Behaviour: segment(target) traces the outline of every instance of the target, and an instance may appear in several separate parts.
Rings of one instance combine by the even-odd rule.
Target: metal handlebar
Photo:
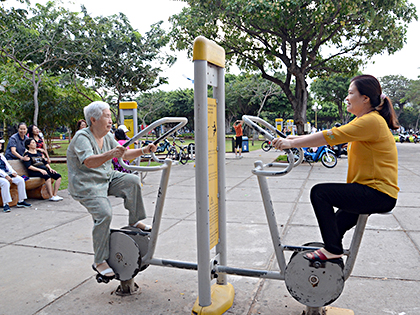
[[[296,162],[295,157],[293,151],[289,149],[284,150],[288,156],[288,161],[294,161],[294,163],[275,163],[275,162],[264,165],[260,164],[252,171],[253,174],[261,176],[280,176],[285,175],[291,171],[295,167],[299,165],[303,160],[304,155],[303,150],[299,147],[299,156]],[[267,140],[271,141],[276,138],[271,134],[259,126],[257,123],[259,123],[264,126],[271,131],[276,134],[283,138],[286,138],[286,135],[281,132],[276,128],[264,120],[259,117],[246,115],[243,115],[242,118],[245,123],[252,128],[264,136]],[[284,170],[280,171],[266,170],[262,169],[269,167],[281,167],[286,169]]]
[[[166,132],[156,139],[153,144],[157,145],[161,141],[177,131],[186,125],[189,120],[185,117],[164,117],[152,123],[144,129],[139,132],[135,136],[125,143],[122,146],[127,147],[132,144],[140,138],[150,132],[154,129],[166,123],[178,123],[177,125]],[[167,167],[166,164],[159,166],[143,166],[127,165],[120,157],[118,160],[121,166],[127,169],[132,170],[148,172],[153,171],[158,171],[162,169]],[[161,163],[165,163],[165,160],[158,159],[154,153],[155,152],[150,152],[152,159],[156,162]]]
[[[258,126],[256,122],[257,122],[263,125],[274,133],[278,135],[283,138],[286,138],[286,135],[284,134],[276,128],[264,120],[259,117],[255,116],[243,115],[242,118],[246,124],[264,136],[267,140],[272,141],[275,137],[259,126]]]

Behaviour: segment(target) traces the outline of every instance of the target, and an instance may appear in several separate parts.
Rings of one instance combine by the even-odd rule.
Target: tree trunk
[[[306,114],[308,95],[306,88],[306,83],[303,74],[296,76],[295,101],[292,105],[294,112],[294,123],[296,126],[298,135],[304,134],[304,126],[307,120],[306,118]]]
[[[36,74],[36,71],[33,71],[32,75],[32,79],[34,90],[34,111],[33,124],[37,126],[39,124],[37,123],[39,112],[39,107],[38,98],[39,90],[39,86],[41,82],[41,76]],[[38,76],[38,79],[39,80],[36,80],[36,76]]]

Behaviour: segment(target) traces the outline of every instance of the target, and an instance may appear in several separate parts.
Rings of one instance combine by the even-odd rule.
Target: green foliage
[[[289,118],[293,115],[290,104],[284,94],[279,87],[264,79],[258,74],[251,74],[244,73],[237,75],[227,74],[225,80],[225,103],[227,132],[229,132],[233,121],[240,118],[245,114],[257,116],[273,121],[278,117]],[[141,124],[149,124],[155,120],[167,116],[173,116],[188,117],[188,122],[187,126],[189,130],[194,130],[194,93],[193,89],[179,89],[177,90],[168,92],[160,91],[146,92],[136,99],[138,106],[138,116]]]
[[[331,119],[338,121],[342,124],[348,124],[351,114],[347,112],[344,104],[344,100],[347,96],[351,78],[347,76],[335,75],[328,77],[315,79],[311,84],[311,90],[317,102],[323,106],[322,110],[318,114],[318,119],[323,120]],[[328,104],[336,109],[329,112],[329,115],[325,115],[327,111]],[[307,110],[313,112],[309,105]]]
[[[38,116],[42,105],[38,99],[41,84],[46,76],[70,73],[70,77],[78,93],[89,101],[97,99],[92,93],[85,93],[83,86],[87,82],[94,82],[92,87],[101,99],[113,105],[114,114],[119,115],[117,108],[119,101],[129,98],[141,91],[145,91],[166,82],[165,78],[159,77],[162,65],[170,66],[175,61],[174,57],[162,52],[162,48],[167,44],[169,39],[160,26],[162,22],[152,25],[149,31],[141,35],[137,30],[133,29],[125,15],[121,14],[104,17],[93,18],[87,14],[86,9],[82,7],[82,12],[71,12],[56,1],[49,1],[45,5],[35,4],[32,8],[29,3],[26,10],[0,8],[0,55],[7,60],[12,60],[23,70],[24,76],[33,86],[33,122],[38,125]],[[86,80],[81,81],[77,80],[81,78]]]
[[[308,99],[306,75],[326,75],[330,73],[355,73],[365,59],[385,51],[392,53],[402,48],[405,41],[407,24],[417,18],[415,6],[405,1],[385,0],[366,1],[362,0],[341,0],[335,3],[327,0],[309,2],[304,0],[186,0],[189,6],[170,19],[173,25],[171,34],[173,48],[186,49],[191,53],[193,39],[201,35],[213,40],[225,49],[227,58],[230,63],[236,63],[241,69],[252,71],[259,70],[263,78],[271,81],[280,86],[292,106],[299,133],[303,133],[303,126],[306,121],[306,108]],[[286,75],[282,78],[276,77],[273,73],[282,70]]]
[[[406,93],[406,97],[409,101],[407,105],[404,107],[404,111],[400,114],[399,119],[400,124],[405,127],[414,129],[418,130],[419,126],[420,114],[420,80],[411,80],[410,82],[409,89]]]
[[[171,66],[174,62],[175,58],[162,52],[162,48],[168,43],[169,39],[161,27],[161,22],[152,25],[149,31],[142,35],[132,27],[126,16],[122,13],[106,17],[90,18],[84,9],[84,21],[89,27],[77,36],[81,41],[88,42],[90,52],[87,57],[80,61],[74,70],[77,75],[86,79],[92,79],[94,83],[92,87],[103,100],[114,106],[114,111],[118,117],[117,107],[119,102],[123,100],[131,100],[133,95],[143,92],[167,82],[166,78],[158,76],[162,71],[161,65]]]
[[[390,98],[398,116],[404,111],[405,105],[409,102],[408,93],[409,93],[412,80],[410,80],[400,75],[389,75],[381,78],[380,79],[381,84],[383,92],[386,95]]]
[[[75,35],[84,28],[77,13],[74,13],[60,6],[56,6],[54,1],[50,1],[45,6],[38,4],[25,10],[17,10],[13,8],[7,10],[1,7],[0,12],[2,18],[0,24],[1,28],[0,35],[0,53],[8,59],[13,60],[23,71],[23,77],[33,84],[33,120],[34,124],[38,124],[39,105],[38,97],[40,85],[47,71],[54,71],[57,73],[74,65],[79,59],[83,58],[84,54],[82,43],[78,41]]]

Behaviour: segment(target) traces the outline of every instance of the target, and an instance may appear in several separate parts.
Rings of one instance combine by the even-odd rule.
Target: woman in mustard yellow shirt
[[[375,77],[368,75],[361,75],[352,79],[346,99],[347,111],[353,114],[357,117],[346,125],[305,136],[290,136],[285,139],[277,138],[273,141],[273,146],[278,149],[286,149],[296,147],[320,146],[328,144],[333,145],[349,142],[347,183],[325,183],[315,185],[311,191],[311,200],[318,222],[325,247],[304,256],[310,260],[323,260],[336,259],[343,256],[342,240],[344,233],[356,224],[359,214],[371,214],[391,211],[395,207],[399,189],[397,185],[398,179],[398,159],[395,141],[390,131],[399,127],[398,121],[390,99],[383,94],[379,81]],[[334,207],[339,208],[336,213]]]

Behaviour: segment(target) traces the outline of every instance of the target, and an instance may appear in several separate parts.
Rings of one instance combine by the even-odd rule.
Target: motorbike
[[[420,138],[418,133],[414,133],[413,136],[413,141],[415,144],[419,142],[420,142]]]
[[[399,139],[400,143],[407,142],[411,143],[410,142],[410,135],[408,133],[404,134],[400,133],[399,135]]]
[[[304,161],[308,162],[309,164],[314,163],[320,161],[324,166],[328,168],[332,168],[336,166],[338,160],[337,157],[334,152],[325,145],[317,148],[317,150],[315,151],[308,147],[302,148],[304,153]],[[295,148],[291,148],[292,152],[293,152],[295,161],[299,158],[299,152],[300,151]]]
[[[343,144],[341,148],[340,155],[346,155],[347,157],[348,153],[347,150],[347,146],[348,146],[346,142],[345,144]],[[331,147],[329,145],[328,148],[332,150],[337,157],[339,157],[339,149],[338,145],[335,145]]]

